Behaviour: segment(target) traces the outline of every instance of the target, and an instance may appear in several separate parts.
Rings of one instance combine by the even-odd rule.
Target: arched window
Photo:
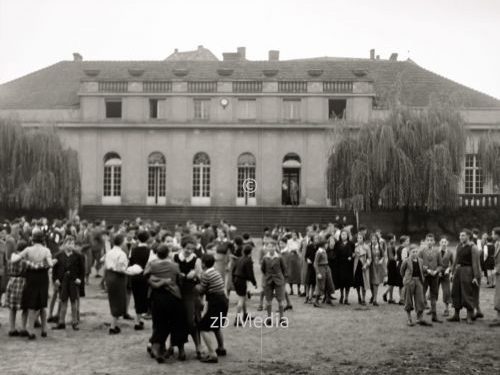
[[[110,152],[105,155],[104,160],[104,168],[103,191],[103,203],[121,203],[121,170],[122,162],[120,157],[116,152]]]
[[[210,159],[208,155],[203,152],[199,152],[194,156],[193,161],[193,173],[192,196],[192,204],[210,204]]]
[[[299,156],[295,153],[289,153],[284,156],[283,160],[282,169],[282,205],[299,205],[300,201],[300,182],[301,160]]]
[[[250,153],[243,153],[238,157],[237,174],[237,205],[256,205],[256,161],[254,155]]]
[[[154,152],[149,155],[148,160],[148,187],[147,204],[166,204],[166,161],[165,157],[162,153],[158,152]]]

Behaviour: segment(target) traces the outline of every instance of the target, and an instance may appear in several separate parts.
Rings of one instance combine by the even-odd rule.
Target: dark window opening
[[[346,109],[346,99],[330,99],[328,103],[329,117],[330,120],[339,119],[345,119]]]
[[[158,117],[158,99],[150,99],[149,104],[149,108],[150,118],[153,119],[157,119]]]
[[[122,116],[122,102],[120,101],[106,101],[106,118],[121,118]]]

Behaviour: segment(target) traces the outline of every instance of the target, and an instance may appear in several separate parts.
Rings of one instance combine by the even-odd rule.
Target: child
[[[366,292],[370,287],[370,277],[369,273],[370,257],[368,249],[364,242],[364,238],[362,234],[358,232],[357,238],[357,242],[355,246],[353,268],[353,286],[356,288],[358,297],[358,303],[363,306],[366,305]]]
[[[484,247],[484,251],[486,259],[485,260],[484,265],[487,277],[487,288],[495,288],[495,276],[493,272],[495,265],[495,247],[493,243],[493,239],[491,236],[487,236],[486,243]]]
[[[66,328],[65,321],[68,299],[71,301],[72,329],[76,331],[79,330],[78,323],[78,306],[77,302],[79,297],[80,285],[85,279],[85,265],[81,256],[75,252],[73,236],[69,236],[62,247],[62,251],[56,257],[57,262],[53,269],[54,277],[54,282],[59,290],[60,306],[59,323],[53,329],[57,330]]]
[[[440,252],[434,248],[435,240],[433,233],[426,234],[425,246],[421,251],[419,255],[423,259],[424,279],[424,297],[429,289],[430,294],[431,308],[430,312],[433,322],[442,323],[437,317],[436,306],[439,290],[439,276],[442,270],[442,261]]]
[[[22,296],[26,280],[24,274],[25,266],[25,262],[11,263],[9,258],[8,268],[9,280],[6,289],[6,303],[9,310],[10,329],[8,333],[9,337],[22,336],[27,336],[26,326],[27,324],[27,310],[22,311],[22,331],[16,331],[16,319],[17,311],[21,311],[21,306]],[[16,253],[19,253],[25,249],[28,245],[26,241],[20,240],[17,246]]]
[[[247,300],[247,281],[250,281],[256,289],[257,285],[255,278],[253,267],[253,262],[251,257],[252,251],[252,246],[248,244],[243,247],[243,256],[237,259],[233,268],[232,271],[233,282],[236,293],[238,297],[237,312],[237,316],[235,320],[235,326],[239,325],[241,321],[246,319],[247,315],[246,298]],[[243,310],[243,316],[241,313]]]
[[[449,306],[451,303],[450,275],[451,269],[454,259],[453,254],[448,248],[448,241],[446,237],[442,237],[440,240],[440,251],[442,263],[442,270],[440,274],[439,283],[441,287],[442,291],[442,297],[445,308],[443,316],[448,317],[449,315]]]
[[[493,271],[494,275],[496,279],[495,284],[494,307],[496,311],[497,315],[496,319],[490,323],[490,327],[500,327],[500,227],[495,227],[492,232],[492,236],[495,243],[494,263],[495,267]]]
[[[403,283],[405,290],[405,308],[408,320],[407,322],[408,326],[414,326],[411,315],[411,311],[415,308],[417,315],[417,324],[424,326],[429,326],[433,325],[423,319],[424,304],[423,281],[424,283],[423,270],[423,261],[418,255],[418,247],[415,245],[410,245],[410,256],[402,263],[401,270],[401,274],[403,278]]]
[[[284,312],[283,301],[285,298],[285,290],[286,268],[283,259],[277,254],[277,245],[275,241],[271,241],[265,246],[269,249],[267,253],[263,258],[261,268],[264,278],[264,291],[266,302],[266,307],[268,319],[271,318],[273,296],[275,296],[278,302],[280,322],[282,321]]]
[[[226,351],[223,346],[223,338],[221,330],[222,322],[222,318],[226,318],[228,309],[228,299],[224,290],[224,281],[221,275],[214,269],[215,260],[214,256],[210,254],[205,254],[202,259],[203,274],[202,272],[200,283],[197,287],[200,294],[205,294],[207,303],[206,313],[202,316],[199,325],[199,329],[204,342],[207,348],[207,354],[201,357],[200,361],[207,363],[218,363],[218,356],[226,355]],[[214,346],[209,331],[213,331],[218,342],[218,348],[214,351]]]
[[[314,303],[314,307],[320,307],[319,301],[322,294],[325,296],[325,303],[332,306],[331,295],[334,291],[334,286],[333,284],[331,271],[328,262],[328,260],[325,248],[326,242],[322,238],[318,243],[318,249],[315,255],[314,263],[314,267],[316,272],[316,299]]]

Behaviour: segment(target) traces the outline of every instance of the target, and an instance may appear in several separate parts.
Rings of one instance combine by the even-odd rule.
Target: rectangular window
[[[482,168],[481,168],[479,156],[476,154],[465,154],[465,165],[464,186],[464,190],[465,194],[483,194],[484,190],[484,178]]]
[[[346,113],[346,99],[329,99],[328,104],[328,116],[330,120],[341,119],[345,119]]]
[[[111,196],[111,177],[112,167],[110,166],[105,166],[104,169],[104,178],[103,191],[103,195],[106,197]]]
[[[159,119],[164,118],[165,99],[150,99],[149,102],[149,118],[152,119]]]
[[[238,102],[238,118],[239,120],[248,121],[254,121],[256,118],[256,100],[254,99],[240,99]]]
[[[209,99],[194,99],[194,119],[197,120],[209,120],[210,101]]]
[[[283,118],[288,121],[296,121],[300,120],[300,114],[301,100],[299,99],[284,99],[283,102]]]
[[[105,107],[106,105],[106,118],[121,118],[122,116],[122,101],[119,99],[115,99],[113,100],[106,100]]]

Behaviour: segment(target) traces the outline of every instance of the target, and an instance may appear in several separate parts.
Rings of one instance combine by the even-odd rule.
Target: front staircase
[[[88,220],[104,219],[111,224],[118,224],[125,220],[132,220],[138,217],[155,220],[171,229],[176,224],[182,224],[189,220],[201,224],[206,221],[214,224],[224,219],[238,228],[238,233],[247,232],[253,236],[261,236],[264,228],[279,225],[304,233],[306,226],[313,223],[326,224],[330,222],[335,222],[338,217],[342,223],[345,216],[347,224],[356,224],[353,211],[331,207],[316,207],[304,206],[294,207],[290,206],[280,207],[240,207],[230,206],[216,207],[210,206],[206,207],[194,206],[148,206],[126,205],[114,206],[92,205],[84,205],[80,211],[80,218]]]

